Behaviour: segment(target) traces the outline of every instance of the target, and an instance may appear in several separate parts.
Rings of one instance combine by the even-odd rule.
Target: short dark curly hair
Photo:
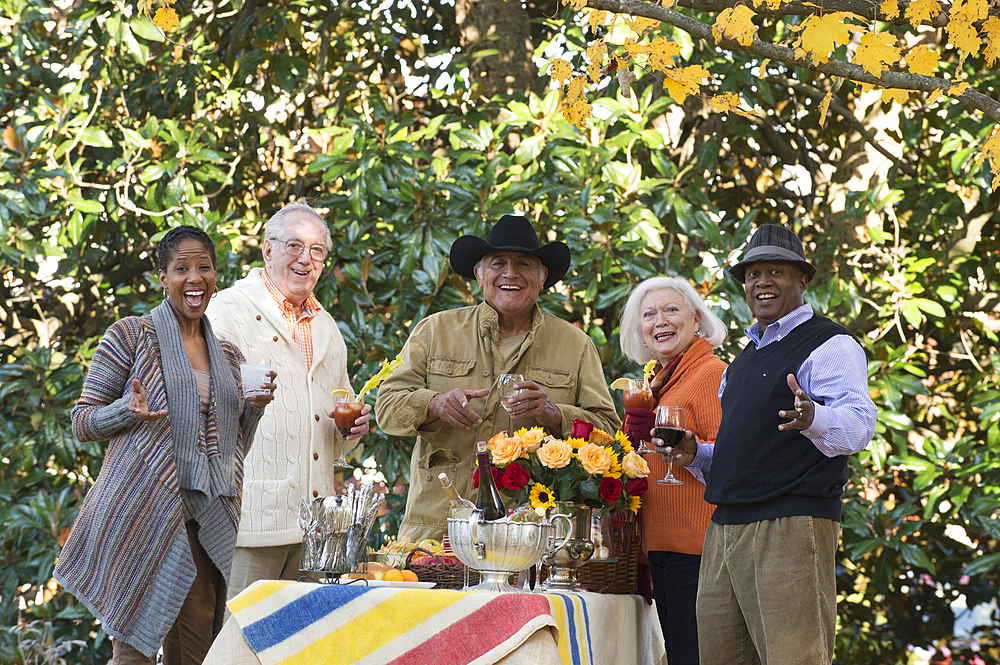
[[[160,269],[165,271],[176,253],[180,244],[185,240],[192,239],[201,243],[211,257],[213,268],[216,268],[216,249],[214,243],[206,232],[197,227],[185,225],[172,228],[161,240],[156,250],[157,262]]]

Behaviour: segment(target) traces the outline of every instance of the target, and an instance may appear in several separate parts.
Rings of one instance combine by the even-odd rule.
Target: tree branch
[[[756,38],[750,46],[745,47],[733,40],[716,41],[709,26],[696,19],[671,9],[639,0],[588,0],[587,6],[596,9],[639,16],[661,21],[728,50],[742,51],[748,54],[829,75],[875,86],[925,92],[940,91],[945,94],[956,82],[931,76],[894,72],[885,72],[879,77],[871,76],[859,65],[832,59],[825,63],[814,65],[808,60],[796,58],[792,49],[762,41]],[[971,108],[981,111],[1000,124],[1000,102],[969,87],[960,95],[951,95]]]

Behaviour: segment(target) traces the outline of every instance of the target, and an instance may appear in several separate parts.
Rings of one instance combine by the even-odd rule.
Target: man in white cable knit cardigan
[[[352,446],[368,431],[371,407],[367,405],[345,443],[331,416],[335,403],[331,391],[339,388],[353,391],[346,370],[346,345],[331,315],[323,309],[313,294],[333,242],[323,217],[306,203],[293,203],[278,211],[265,225],[263,247],[264,269],[257,268],[214,298],[206,312],[218,336],[237,344],[249,362],[268,363],[278,372],[280,389],[259,425],[251,451],[246,457],[243,503],[229,590],[230,599],[258,579],[298,579],[301,533],[296,520],[300,501],[335,494],[333,466],[344,445]]]

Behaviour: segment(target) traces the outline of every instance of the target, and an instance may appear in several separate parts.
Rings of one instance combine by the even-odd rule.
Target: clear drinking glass
[[[686,421],[683,407],[677,406],[660,406],[656,408],[655,423],[655,437],[663,440],[665,446],[672,448],[683,439],[686,429]],[[672,473],[672,462],[673,458],[672,454],[667,456],[668,468],[666,476],[656,482],[663,484],[683,484],[683,482],[674,477]]]
[[[344,440],[351,435],[356,420],[361,417],[364,403],[357,395],[350,393],[338,397],[333,414],[335,422]],[[345,442],[341,449],[339,458],[330,464],[340,467],[348,466],[346,452],[349,444]]]
[[[511,407],[509,403],[509,399],[523,391],[515,388],[515,385],[525,380],[523,374],[502,374],[498,377],[497,384],[498,395],[502,405],[510,416],[511,411]],[[511,423],[508,429],[508,435],[511,434],[511,430],[513,426],[513,418],[511,418]]]
[[[628,385],[623,391],[623,405],[625,409],[634,408],[644,408],[652,412],[654,406],[654,400],[653,395],[645,380],[628,379]],[[636,452],[640,454],[645,454],[655,452],[647,447],[645,440],[639,440]]]

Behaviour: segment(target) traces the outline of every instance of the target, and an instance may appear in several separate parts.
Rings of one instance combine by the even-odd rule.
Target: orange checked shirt
[[[273,283],[265,271],[261,272],[265,284],[276,304],[288,328],[289,332],[298,346],[305,359],[307,369],[311,369],[313,352],[311,330],[311,318],[323,309],[315,297],[311,292],[304,303],[305,313],[297,315],[295,308]]]

